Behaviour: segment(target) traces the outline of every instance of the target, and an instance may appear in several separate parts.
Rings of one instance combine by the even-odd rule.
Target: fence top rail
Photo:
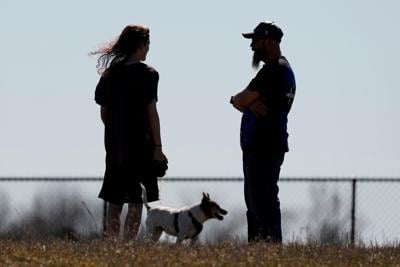
[[[355,177],[351,178],[327,177],[284,177],[280,178],[281,182],[346,182],[372,182],[376,183],[383,182],[400,182],[400,178],[361,178]],[[0,177],[0,182],[99,182],[103,181],[103,177]],[[164,178],[160,178],[160,181],[175,182],[238,182],[243,181],[243,177],[166,177]]]

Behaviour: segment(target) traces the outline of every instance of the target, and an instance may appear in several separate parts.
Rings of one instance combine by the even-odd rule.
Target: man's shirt
[[[285,57],[281,56],[275,60],[267,63],[262,67],[248,85],[247,89],[251,91],[257,91],[260,95],[260,99],[266,106],[268,111],[265,116],[258,117],[249,110],[245,110],[243,113],[241,127],[241,146],[244,151],[262,151],[266,149],[284,151],[288,151],[288,135],[287,130],[288,114],[291,108],[294,99],[296,88],[295,77],[290,65]]]

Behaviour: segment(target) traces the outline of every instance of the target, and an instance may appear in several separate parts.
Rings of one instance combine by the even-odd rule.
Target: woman
[[[95,100],[101,107],[100,111],[105,128],[106,167],[103,184],[99,196],[108,202],[106,237],[118,237],[120,230],[120,217],[122,209],[124,203],[128,203],[128,212],[125,223],[124,232],[124,238],[134,239],[137,235],[141,219],[142,209],[141,188],[139,183],[143,184],[146,188],[149,202],[159,200],[158,192],[157,175],[152,172],[151,168],[153,160],[167,162],[167,158],[162,151],[159,118],[156,106],[159,75],[155,69],[143,63],[149,50],[149,29],[143,26],[135,25],[127,25],[115,42],[110,43],[92,54],[99,54],[97,69],[102,75],[95,91]]]

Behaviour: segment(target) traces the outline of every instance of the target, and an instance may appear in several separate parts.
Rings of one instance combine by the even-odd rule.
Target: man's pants
[[[248,234],[248,238],[249,242],[253,241],[262,240],[270,242],[276,242],[280,243],[282,240],[281,219],[280,204],[278,196],[279,189],[278,184],[280,169],[284,159],[285,152],[279,151],[264,151],[262,152],[243,152],[244,187],[245,199],[247,210]]]

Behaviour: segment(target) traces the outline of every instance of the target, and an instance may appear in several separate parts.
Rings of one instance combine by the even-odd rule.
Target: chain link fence
[[[285,177],[280,179],[280,194],[284,241],[304,243],[316,242],[327,243],[348,243],[380,245],[397,243],[400,231],[396,224],[400,219],[400,198],[397,193],[400,188],[400,178],[291,178]],[[106,211],[106,204],[97,197],[102,181],[100,177],[0,177],[0,236],[26,237],[59,236],[73,238],[77,236],[101,236],[103,231]],[[242,178],[220,178],[166,177],[159,181],[161,200],[150,205],[161,205],[175,207],[189,206],[201,200],[202,192],[206,192],[224,208],[230,211],[223,221],[212,220],[206,223],[201,237],[202,241],[217,241],[229,239],[245,240],[247,231]]]

